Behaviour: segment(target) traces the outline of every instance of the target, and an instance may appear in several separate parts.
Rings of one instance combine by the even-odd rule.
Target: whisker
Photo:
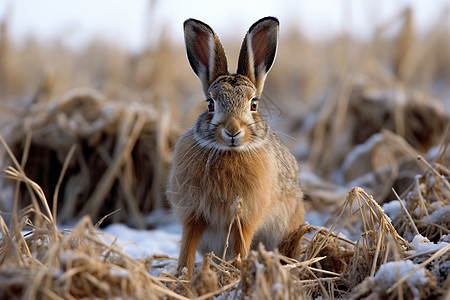
[[[188,153],[198,145],[195,142],[185,153],[181,159],[180,159],[175,168],[179,167],[179,166]]]
[[[265,121],[263,120],[258,120],[260,121],[256,121],[252,123],[247,124],[247,126],[251,126],[255,125],[259,123],[263,123]]]
[[[218,142],[215,142],[215,150],[212,154],[212,155],[214,159],[213,164],[217,164],[216,163],[219,158],[218,152],[219,154],[221,151],[219,147],[220,146]]]
[[[188,169],[189,167],[198,155],[204,151],[204,149],[206,149],[207,148],[209,144],[206,144],[206,145],[199,147],[195,153],[189,157],[189,161],[185,168]],[[195,145],[201,146],[198,143]]]
[[[268,171],[267,165],[266,165],[257,151],[257,149],[253,147],[249,147],[249,150],[257,156],[263,166],[266,171]]]
[[[279,143],[273,143],[273,144],[277,149],[279,151],[279,155],[281,155],[283,153],[283,149],[281,149],[279,145],[277,144]],[[284,160],[285,159],[281,159],[278,161],[281,161],[283,165],[284,165],[286,169],[290,169],[289,167]]]
[[[301,141],[294,137],[285,133],[280,131],[276,131],[272,129],[272,131],[276,133],[287,137],[297,142],[301,142]]]
[[[208,157],[205,168],[205,174],[208,169],[209,169],[212,159],[214,159],[215,155],[215,154],[217,151],[217,149],[213,146],[208,155]],[[215,141],[214,143],[216,143]]]

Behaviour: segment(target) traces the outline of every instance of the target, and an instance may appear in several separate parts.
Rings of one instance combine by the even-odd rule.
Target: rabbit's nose
[[[244,130],[242,129],[236,132],[230,132],[224,128],[222,130],[222,137],[226,144],[233,147],[233,146],[237,146],[241,145],[241,139],[244,135]]]
[[[243,134],[243,130],[242,129],[234,133],[229,132],[228,130],[224,128],[223,130],[226,136],[231,138],[235,138],[239,136],[242,132]]]

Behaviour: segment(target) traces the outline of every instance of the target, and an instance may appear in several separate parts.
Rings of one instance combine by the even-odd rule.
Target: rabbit
[[[298,176],[299,170],[295,158],[258,113],[258,103],[261,96],[265,79],[273,63],[277,49],[279,21],[273,17],[265,17],[252,25],[245,36],[241,47],[236,74],[229,74],[224,50],[213,29],[201,21],[189,19],[184,22],[184,32],[187,57],[191,67],[200,80],[206,99],[206,109],[191,128],[180,137],[175,145],[167,192],[167,197],[175,215],[182,225],[182,234],[178,268],[179,273],[187,266],[187,277],[192,276],[195,255],[197,248],[201,254],[213,252],[219,256],[223,254],[229,227],[233,219],[236,199],[240,198],[242,202],[240,212],[241,232],[238,226],[232,226],[227,257],[238,254],[242,257],[261,241],[267,250],[272,250],[293,230],[304,223],[303,193],[300,188]]]

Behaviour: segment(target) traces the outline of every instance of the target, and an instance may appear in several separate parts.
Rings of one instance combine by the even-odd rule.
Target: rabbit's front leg
[[[183,225],[181,246],[179,258],[178,263],[178,271],[181,272],[184,267],[187,267],[188,272],[187,274],[188,278],[191,278],[193,270],[194,261],[197,248],[199,241],[204,231],[206,226],[204,220],[191,216]]]
[[[239,229],[239,225],[236,220],[236,223],[233,227],[233,245],[232,249],[234,254],[232,255],[237,256],[239,253],[242,259],[249,253],[252,240],[255,233],[256,227],[248,222],[241,222],[241,227],[240,225],[241,230]]]

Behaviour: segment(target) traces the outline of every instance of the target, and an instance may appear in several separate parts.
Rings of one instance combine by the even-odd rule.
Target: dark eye
[[[254,98],[253,98],[250,103],[250,110],[252,111],[256,111],[258,107],[258,100],[260,99]]]
[[[208,111],[210,112],[214,112],[215,108],[215,104],[213,99],[209,99],[207,100],[208,104]]]

